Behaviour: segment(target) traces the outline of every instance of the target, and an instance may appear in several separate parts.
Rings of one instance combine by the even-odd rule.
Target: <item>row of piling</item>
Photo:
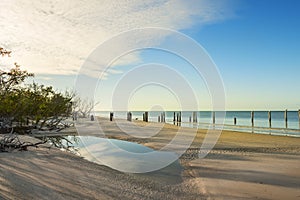
[[[174,125],[176,122],[177,124],[182,122],[182,113],[180,112],[174,112],[173,115],[173,121]],[[189,122],[197,123],[198,121],[197,116],[197,112],[193,112],[191,117],[190,115],[189,118]],[[158,122],[163,123],[167,122],[166,121],[166,119],[165,112],[162,112],[158,117]],[[288,128],[288,110],[285,110],[284,113],[284,118],[285,128]],[[255,115],[255,111],[251,111],[250,114],[251,122],[251,126],[254,127],[255,125],[255,119],[254,121]],[[269,126],[271,129],[272,125],[272,111],[268,111],[268,118]],[[144,122],[148,122],[149,120],[149,111],[148,113],[147,111],[143,113],[143,120]],[[215,124],[216,122],[216,113],[214,110],[212,113],[212,123]],[[132,121],[132,114],[131,112],[127,112],[127,121]],[[110,112],[110,121],[113,121],[114,113],[112,112]],[[237,125],[237,117],[234,117],[233,120],[233,124],[236,125]],[[298,111],[299,127],[300,125],[300,110],[298,110]]]

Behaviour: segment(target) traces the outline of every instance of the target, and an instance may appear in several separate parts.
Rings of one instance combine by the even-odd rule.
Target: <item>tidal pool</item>
[[[101,165],[104,165],[119,171],[132,174],[156,181],[158,180],[169,184],[181,182],[181,173],[183,169],[178,160],[178,156],[173,152],[157,151],[145,146],[136,143],[113,139],[109,139],[90,136],[68,136],[68,140],[72,141],[73,145],[77,149],[79,154],[86,159]],[[168,160],[173,160],[173,162],[167,163]]]

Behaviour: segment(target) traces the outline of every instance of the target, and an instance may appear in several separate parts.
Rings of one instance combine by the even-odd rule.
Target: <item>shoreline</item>
[[[241,132],[258,134],[262,134],[280,136],[296,137],[300,137],[300,120],[299,123],[299,128],[292,128],[276,127],[258,126],[244,125],[224,124],[214,124],[206,122],[188,122],[184,121],[179,123],[181,127],[199,129],[207,129],[211,126],[219,126],[223,127],[223,130]],[[167,121],[164,123],[168,124],[178,126],[177,124],[172,121]],[[132,122],[143,122],[142,120],[138,119],[139,120],[133,119],[132,118]],[[127,120],[124,118],[120,118],[116,117],[118,118],[114,118],[114,120]],[[107,117],[99,116],[95,116],[102,119],[108,119]],[[152,121],[147,122],[150,123],[159,123],[161,122]],[[294,133],[299,133],[297,134],[292,134]],[[184,126],[181,125],[183,124]]]
[[[300,154],[300,137],[292,137],[281,135],[258,134],[245,132],[223,130],[216,144],[211,152],[215,151],[232,152],[266,153],[270,154],[275,153]],[[153,149],[158,150],[164,146],[175,136],[174,132],[181,128],[186,132],[194,132],[195,128],[180,127],[170,124],[163,124],[163,127],[168,130],[162,132],[150,139],[140,139],[124,134],[119,129],[119,134],[113,134],[107,133],[105,136],[110,139],[116,139],[134,142],[144,145]],[[197,129],[196,136],[187,151],[189,155],[183,154],[182,157],[191,157],[194,159],[198,158],[199,149],[207,133],[207,129]],[[154,122],[132,121],[140,126],[152,128],[162,124]],[[100,118],[100,120],[108,121],[108,119],[104,118]],[[125,123],[129,123],[125,120],[120,120]],[[160,141],[159,138],[163,138]]]
[[[199,129],[191,145],[180,158],[180,162],[183,167],[181,174],[181,181],[167,184],[162,182],[159,177],[150,180],[142,176],[119,172],[102,165],[95,164],[75,155],[52,148],[43,146],[39,148],[31,148],[26,152],[17,152],[0,154],[0,196],[5,198],[32,199],[42,198],[47,199],[78,199],[82,198],[89,199],[170,199],[257,199],[295,199],[300,198],[300,138],[281,136],[275,136],[227,131],[223,131],[214,149],[203,160],[197,157],[200,145],[206,135],[206,130]],[[115,121],[111,122],[107,119],[99,118],[99,122],[105,133],[105,137],[139,143],[157,150],[169,143],[177,132],[179,127],[170,124],[148,123],[134,121],[131,125],[137,125],[146,134],[159,127],[163,128],[150,138],[136,138],[125,133],[117,126]],[[83,129],[86,135],[99,136],[96,132],[89,130],[97,121],[87,123]],[[195,130],[191,128],[183,128],[184,134],[192,134]],[[129,130],[135,131],[137,127],[128,126]],[[128,125],[125,119],[123,125]]]

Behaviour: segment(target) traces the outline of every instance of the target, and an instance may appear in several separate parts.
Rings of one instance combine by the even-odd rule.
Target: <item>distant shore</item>
[[[182,199],[295,199],[300,198],[300,138],[236,132],[232,131],[223,131],[213,150],[203,159],[198,158],[199,149],[206,135],[207,130],[199,129],[191,145],[179,159],[184,169],[181,174],[182,181],[170,184],[162,184],[160,180],[149,180],[133,174],[122,173],[101,165],[94,164],[72,154],[44,146],[37,149],[33,148],[26,152],[2,153],[0,159],[0,194],[3,198],[34,199],[83,199]],[[115,121],[111,122],[105,118],[99,118],[99,122],[107,138],[119,139],[139,143],[157,150],[169,143],[176,134],[179,127],[170,124],[150,123],[135,121],[131,123],[144,129],[145,133],[162,126],[161,130],[150,138],[137,138],[125,133],[117,126]],[[182,128],[185,134],[194,134],[195,129],[189,128]],[[86,131],[85,135],[98,136],[97,132]],[[92,126],[96,122],[87,122],[87,127]],[[128,124],[125,120],[120,122]]]

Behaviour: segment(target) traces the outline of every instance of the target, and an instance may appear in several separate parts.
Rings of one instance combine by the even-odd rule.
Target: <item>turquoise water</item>
[[[268,111],[254,111],[254,128],[252,128],[251,119],[251,111],[226,111],[226,116],[224,122],[224,130],[235,130],[239,131],[259,133],[264,134],[285,135],[296,136],[300,136],[300,127],[298,115],[298,111],[287,111],[288,125],[288,130],[285,126],[284,115],[284,111],[271,111],[272,119],[272,125],[269,129]],[[197,111],[197,117],[198,121],[196,124],[189,122],[189,118],[193,116],[193,111],[182,111],[182,121],[181,126],[196,128],[208,128],[212,121],[212,111]],[[163,112],[159,111],[149,111],[149,121],[154,122],[158,122],[158,116]],[[173,124],[173,119],[174,111],[166,111],[166,123]],[[114,112],[114,118],[127,119],[127,112],[122,111]],[[132,111],[133,120],[134,119],[142,120],[143,112],[141,111]],[[102,117],[109,117],[109,112],[102,111],[100,112],[96,112],[95,114]],[[234,118],[238,119],[237,120],[237,124],[234,126]],[[179,112],[175,110],[176,114]]]

